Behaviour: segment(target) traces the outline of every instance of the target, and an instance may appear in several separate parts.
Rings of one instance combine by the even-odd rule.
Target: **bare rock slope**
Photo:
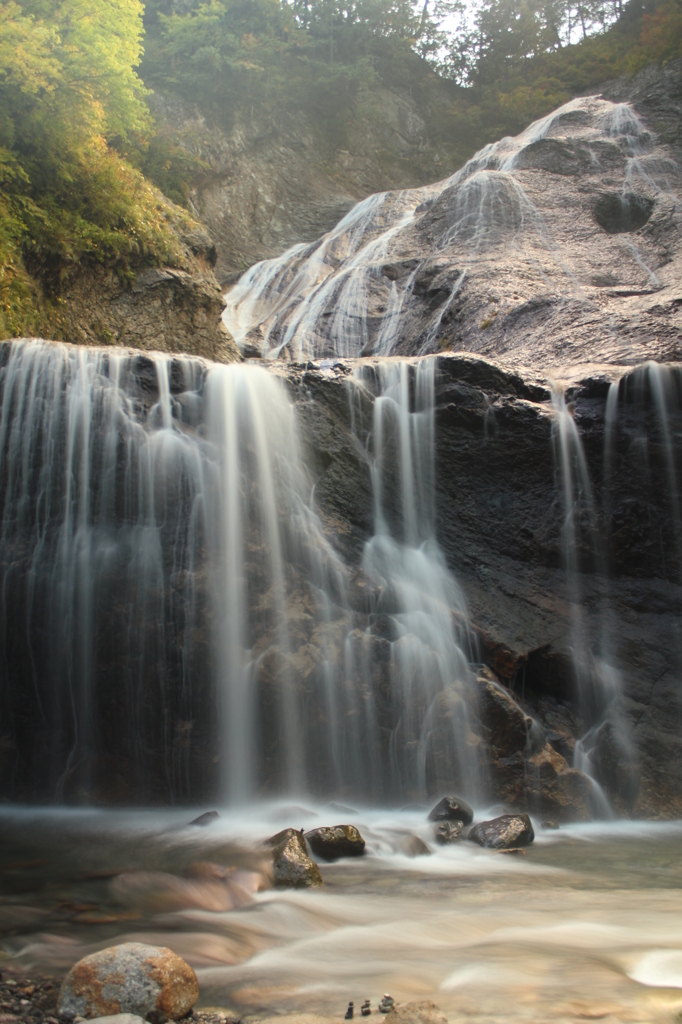
[[[679,358],[682,321],[682,176],[674,142],[676,77],[659,71],[653,83],[628,86],[635,104],[620,99],[626,86],[614,86],[615,100],[597,96],[575,99],[513,139],[507,138],[483,149],[454,175],[430,187],[373,195],[356,206],[333,230],[310,245],[298,245],[282,256],[252,268],[227,295],[226,323],[245,353],[298,359],[368,355],[413,355],[447,350],[466,351],[507,363],[553,371],[591,362],[629,366],[648,358],[667,361]]]

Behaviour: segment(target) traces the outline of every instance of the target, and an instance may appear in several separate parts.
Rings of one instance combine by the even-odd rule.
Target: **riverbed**
[[[301,1011],[343,1017],[348,1000],[377,1002],[386,991],[400,1003],[431,998],[452,1021],[674,1021],[682,1009],[682,824],[613,821],[545,830],[535,821],[536,841],[527,851],[507,854],[480,849],[467,841],[444,848],[435,844],[426,806],[394,811],[301,801],[294,804],[262,804],[247,810],[224,810],[207,828],[187,824],[203,810],[133,811],[6,808],[0,811],[0,970],[61,976],[83,955],[113,943],[135,940],[170,946],[196,968],[201,990],[198,1008],[216,1008],[234,1017],[264,1017]],[[298,891],[271,888],[270,854],[261,841],[286,826],[309,828],[342,822],[357,824],[368,843],[365,857],[320,865],[325,885],[322,889]],[[420,836],[432,853],[410,857],[410,836]],[[500,811],[479,808],[476,821]]]

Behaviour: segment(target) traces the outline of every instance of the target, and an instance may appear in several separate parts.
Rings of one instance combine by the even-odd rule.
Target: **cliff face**
[[[673,817],[682,811],[681,706],[679,692],[682,651],[679,617],[682,598],[679,503],[671,488],[682,470],[680,444],[669,445],[680,418],[680,368],[665,370],[666,420],[658,416],[656,376],[640,370],[623,376],[606,409],[612,374],[597,373],[567,381],[563,413],[546,378],[512,373],[473,357],[453,355],[439,358],[436,379],[436,491],[438,540],[466,596],[477,653],[550,737],[549,744],[571,763],[577,739],[595,729],[588,742],[593,773],[620,814]],[[372,507],[369,471],[351,444],[342,364],[335,369],[288,370],[287,379],[309,398],[299,403],[310,463],[317,476],[314,494],[330,530],[352,564],[357,564],[371,527]],[[511,803],[520,799],[514,757],[497,759],[491,754],[492,795]],[[562,429],[580,436],[581,445],[570,450],[568,480],[562,469]]]
[[[113,345],[174,353],[181,352],[195,354],[220,362],[238,361],[241,357],[222,320],[224,302],[214,271],[216,252],[209,236],[198,224],[187,224],[184,219],[176,218],[176,228],[181,259],[173,266],[149,267],[136,270],[130,279],[122,279],[116,272],[102,268],[81,267],[70,273],[60,295],[60,302],[65,312],[64,340],[78,344]],[[171,221],[173,217],[173,205],[168,203]]]
[[[30,346],[2,352],[3,408],[17,409],[19,434],[2,421],[3,532],[0,541],[0,571],[11,599],[0,607],[2,637],[0,765],[3,792],[16,799],[144,803],[215,798],[225,771],[251,774],[256,793],[278,792],[306,781],[312,792],[404,801],[467,785],[482,798],[572,821],[601,813],[597,784],[617,814],[666,818],[681,814],[682,526],[680,516],[682,369],[646,366],[618,377],[598,372],[566,381],[561,394],[544,376],[514,373],[467,354],[401,364],[408,437],[431,407],[434,415],[434,537],[415,547],[400,540],[405,524],[404,440],[381,361],[225,370],[195,360],[90,352]],[[382,523],[377,523],[377,456],[372,454],[378,404],[386,411],[381,495]],[[21,497],[34,474],[44,484],[51,506],[28,507]],[[415,413],[427,366],[433,370],[433,405]],[[220,445],[227,443],[227,492],[216,491]],[[240,705],[239,666],[246,651],[250,701]],[[54,396],[45,430],[42,389]],[[28,464],[16,460],[26,442],[35,456]],[[284,402],[277,375],[293,404]],[[80,430],[66,430],[74,415]]]
[[[357,116],[348,127],[342,140],[328,138],[304,113],[285,115],[278,123],[262,113],[250,118],[244,111],[230,131],[207,121],[200,111],[172,96],[153,95],[152,104],[165,136],[202,160],[208,168],[190,193],[191,210],[208,230],[218,253],[216,273],[220,282],[231,280],[257,261],[276,256],[297,243],[311,241],[334,226],[357,201],[376,191],[422,184],[448,171],[448,157],[431,138],[422,112],[407,91],[378,89],[373,97],[374,116]]]

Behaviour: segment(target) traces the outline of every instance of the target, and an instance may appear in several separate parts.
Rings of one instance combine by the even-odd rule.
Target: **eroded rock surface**
[[[269,844],[273,846],[274,881],[276,886],[284,887],[305,888],[323,884],[322,879],[318,866],[309,856],[305,839],[302,833],[292,829],[287,829],[270,840]]]
[[[459,842],[462,838],[463,826],[461,822],[455,821],[443,821],[436,825],[434,829],[434,835],[436,842],[442,845],[448,845],[452,843]]]
[[[59,994],[58,1009],[61,1016],[104,1017],[123,1013],[134,1014],[146,1019],[148,1015],[156,1014],[159,1020],[183,1018],[198,1000],[199,986],[193,969],[180,957],[167,948],[133,942],[111,947],[85,957],[72,967],[64,980]]]
[[[528,846],[534,841],[535,836],[529,816],[525,814],[509,814],[476,824],[468,833],[467,839],[483,847],[500,850]]]
[[[515,365],[553,370],[592,361],[624,367],[645,359],[679,359],[682,322],[682,246],[681,221],[682,177],[670,117],[680,129],[679,104],[670,103],[667,129],[659,117],[663,104],[646,104],[646,91],[631,85],[632,104],[598,95],[574,100],[512,139],[507,138],[481,151],[451,177],[425,188],[375,195],[361,203],[327,235],[245,275],[227,297],[226,322],[245,351],[299,359],[467,351]],[[670,95],[677,87],[674,74],[659,72],[659,91]]]
[[[357,828],[351,825],[338,825],[338,826],[318,828],[306,833],[306,838],[314,854],[328,861],[332,861],[345,857],[361,856],[365,851],[365,842]]]

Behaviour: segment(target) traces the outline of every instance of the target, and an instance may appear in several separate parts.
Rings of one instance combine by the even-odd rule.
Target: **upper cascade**
[[[486,146],[452,176],[430,187],[372,195],[355,206],[334,229],[312,244],[298,244],[280,257],[254,265],[227,294],[224,321],[245,356],[295,360],[425,354],[454,349],[545,367],[593,362],[629,365],[648,358],[677,359],[682,288],[682,171],[672,154],[629,105],[593,96],[571,101],[518,135]]]

